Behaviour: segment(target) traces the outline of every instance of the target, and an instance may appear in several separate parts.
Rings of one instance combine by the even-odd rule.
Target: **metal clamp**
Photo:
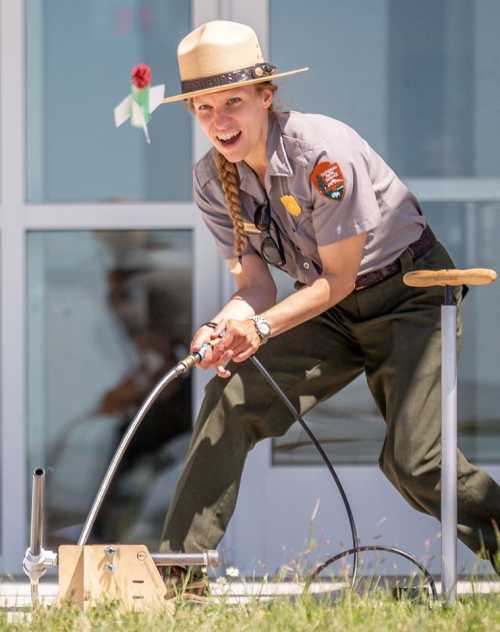
[[[31,548],[27,548],[23,562],[23,570],[32,582],[38,582],[39,580],[45,573],[48,568],[57,566],[57,553],[41,548],[40,555],[33,555]]]

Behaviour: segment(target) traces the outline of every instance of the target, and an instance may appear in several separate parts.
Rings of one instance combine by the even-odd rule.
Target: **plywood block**
[[[139,610],[153,606],[161,606],[165,604],[166,587],[145,545],[100,545],[64,545],[59,548],[59,586],[58,601],[68,600],[84,609],[96,601],[104,599],[116,599],[121,601],[126,608]]]

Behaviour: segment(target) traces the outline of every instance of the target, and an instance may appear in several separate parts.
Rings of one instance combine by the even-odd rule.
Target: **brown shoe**
[[[190,568],[187,569],[179,566],[171,566],[167,567],[157,567],[164,581],[167,589],[165,598],[170,599],[179,598],[200,603],[206,603],[210,595],[208,578],[200,573]]]

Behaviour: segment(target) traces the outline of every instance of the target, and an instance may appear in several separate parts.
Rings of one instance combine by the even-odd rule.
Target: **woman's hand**
[[[207,325],[202,325],[195,333],[191,342],[190,351],[192,353],[199,351],[204,344],[210,343],[213,338],[214,328]],[[197,366],[205,369],[211,366],[217,355],[214,347],[210,347],[206,352],[204,358]],[[222,351],[220,348],[218,355],[222,355]]]
[[[253,321],[249,319],[242,321],[223,319],[215,329],[205,326],[200,327],[193,338],[191,345],[191,352],[199,351],[202,345],[210,342],[215,343],[206,353],[204,359],[197,365],[201,368],[206,369],[211,368],[215,369],[219,377],[227,378],[231,377],[231,372],[227,370],[225,365],[230,361],[243,362],[256,352],[261,343]]]
[[[191,353],[197,352],[205,344],[212,343],[205,353],[203,360],[199,362],[197,366],[203,369],[214,369],[220,377],[228,377],[232,374],[225,369],[225,364],[230,361],[231,355],[226,353],[222,343],[222,336],[225,329],[225,323],[228,321],[222,321],[215,329],[206,325],[202,325],[196,332],[191,343],[190,349]],[[218,339],[220,339],[220,343],[216,344]]]
[[[221,377],[228,378],[232,374],[224,366],[230,361],[240,363],[246,360],[257,351],[261,343],[261,341],[256,329],[255,324],[251,318],[241,321],[229,319],[221,321],[216,329],[212,333],[212,339],[220,338],[220,342],[215,345],[214,352],[222,351],[219,364],[217,362],[217,374]]]

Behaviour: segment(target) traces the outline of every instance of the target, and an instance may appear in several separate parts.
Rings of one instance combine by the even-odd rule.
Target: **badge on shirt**
[[[243,225],[245,233],[252,234],[260,234],[261,231],[254,224],[250,222],[243,222]]]
[[[288,212],[292,215],[296,217],[301,214],[301,208],[299,204],[295,198],[291,195],[285,195],[280,198],[280,200]]]
[[[310,176],[313,186],[322,194],[336,201],[342,201],[345,191],[345,182],[343,173],[338,163],[333,163],[325,161],[320,163],[315,167]]]

